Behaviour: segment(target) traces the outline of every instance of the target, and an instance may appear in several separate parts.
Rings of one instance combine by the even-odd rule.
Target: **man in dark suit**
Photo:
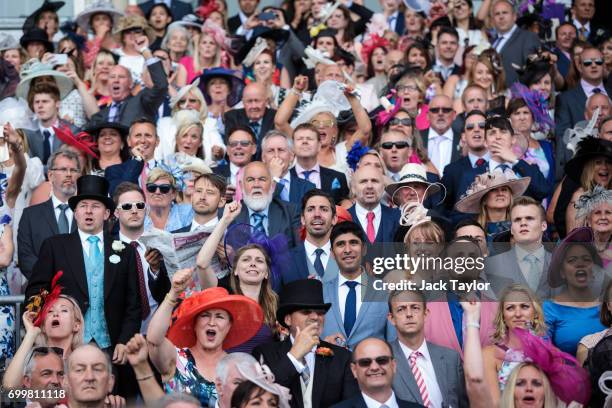
[[[451,126],[455,116],[455,112],[452,107],[452,99],[444,95],[437,95],[431,100],[428,114],[428,118],[430,122],[430,127],[422,132],[424,146],[432,163],[440,173],[444,173],[444,168],[451,162],[460,158],[460,134],[454,134]]]
[[[335,278],[338,273],[338,266],[331,253],[330,233],[337,220],[336,213],[336,208],[333,198],[327,193],[319,189],[311,189],[303,196],[301,222],[302,226],[305,230],[305,240],[291,249],[291,266],[285,270],[282,276],[283,283],[301,279],[314,278],[325,281]]]
[[[304,408],[305,404],[310,407],[327,407],[358,394],[357,384],[350,370],[350,353],[345,349],[320,339],[325,320],[325,314],[331,305],[323,301],[322,283],[315,279],[293,281],[285,286],[280,294],[277,319],[284,327],[288,328],[291,335],[280,343],[270,343],[256,347],[253,354],[258,361],[261,356],[274,374],[276,382],[290,389],[292,396],[290,403],[291,408]]]
[[[293,247],[300,241],[296,231],[299,227],[299,213],[294,205],[286,203],[279,199],[274,197],[274,191],[272,187],[272,180],[269,170],[263,162],[253,162],[245,166],[241,179],[239,180],[242,192],[242,206],[241,211],[234,223],[250,224],[255,229],[263,232],[270,238],[280,233],[287,237],[289,249]]]
[[[393,389],[397,397],[403,400],[414,402],[430,407],[469,407],[465,387],[463,368],[460,355],[454,350],[436,345],[426,341],[424,329],[428,311],[424,296],[421,292],[413,291],[396,291],[391,294],[388,301],[389,320],[397,330],[397,339],[391,342],[391,347],[397,363],[397,374],[393,381]]]
[[[536,51],[541,45],[539,38],[535,33],[521,29],[516,24],[517,15],[510,0],[497,0],[493,5],[491,9],[490,14],[497,36],[492,43],[492,47],[500,54],[506,77],[506,84],[509,88],[513,83],[518,81],[518,76],[516,69],[524,66],[528,56]]]
[[[26,298],[39,293],[43,289],[49,290],[52,279],[58,271],[64,272],[57,283],[63,288],[62,292],[75,298],[84,316],[83,343],[94,342],[111,356],[116,364],[125,364],[127,360],[125,344],[140,330],[142,310],[136,271],[137,266],[134,249],[130,246],[114,240],[104,231],[104,224],[114,209],[114,203],[108,196],[108,183],[103,177],[87,175],[77,179],[77,195],[70,198],[68,203],[73,211],[78,230],[70,234],[62,234],[48,238],[42,245],[39,258],[33,269],[26,291]]]
[[[591,44],[598,45],[609,36],[609,25],[606,27],[598,25],[593,19],[596,13],[595,0],[573,0],[571,9],[572,19],[572,23],[577,29],[578,38]],[[603,17],[600,21],[606,21]]]
[[[233,16],[228,19],[228,26],[230,34],[237,34],[238,29],[246,23],[249,18],[253,17],[257,8],[259,4],[260,0],[238,0],[238,4],[240,9],[238,14]],[[246,30],[238,34],[242,35],[246,35]]]
[[[144,118],[154,122],[157,116],[159,107],[163,102],[166,96],[168,87],[167,77],[161,61],[153,57],[151,51],[147,48],[139,50],[146,61],[146,67],[150,74],[153,85],[152,88],[144,88],[137,94],[132,97],[133,80],[129,69],[121,65],[114,66],[109,73],[109,85],[112,102],[109,106],[103,108],[90,119],[94,125],[101,122],[119,122],[129,128],[134,121]],[[143,35],[145,42],[147,38]]]
[[[354,349],[351,367],[352,372],[358,383],[361,392],[356,396],[332,406],[334,408],[366,408],[374,406],[387,407],[396,406],[400,408],[416,408],[424,406],[416,403],[402,400],[394,392],[392,387],[394,379],[398,374],[398,362],[394,358],[394,353],[388,343],[376,338],[368,338],[361,341]]]
[[[399,9],[401,1],[397,0],[388,0],[384,1],[379,1],[382,8],[382,13],[386,20],[388,24],[390,30],[396,32],[400,36],[404,35],[405,27],[405,19],[403,15]]]
[[[475,84],[473,84],[466,87],[461,97],[464,112],[456,116],[452,123],[453,134],[462,134],[464,130],[465,120],[467,113],[473,110],[478,110],[486,113],[488,109],[488,105],[487,92],[483,88]]]
[[[182,19],[185,15],[193,13],[193,9],[191,5],[181,0],[170,0],[170,7],[171,15],[174,21],[178,21]],[[151,0],[142,3],[138,5],[142,11],[144,15],[149,15],[148,14],[155,4],[159,4],[159,1]]]
[[[73,219],[73,213],[68,205],[68,201],[76,192],[76,180],[81,171],[78,156],[70,150],[53,152],[49,160],[48,178],[51,184],[51,197],[45,202],[25,208],[20,221],[17,239],[18,247],[18,262],[20,270],[27,279],[31,278],[33,268],[38,259],[40,249],[44,241],[51,236],[59,234],[65,234],[76,230],[76,223]]]
[[[256,151],[256,138],[251,128],[245,125],[237,125],[232,128],[227,128],[227,152],[229,163],[212,168],[215,175],[221,176],[226,183],[225,198],[227,202],[231,202],[234,198],[241,174],[245,166],[252,161]]]
[[[296,164],[291,170],[291,175],[312,182],[318,188],[330,193],[337,204],[349,197],[349,190],[346,176],[341,172],[328,168],[320,166],[317,160],[317,155],[321,148],[319,132],[314,126],[308,123],[298,125],[294,130],[293,137],[293,150],[296,157]]]
[[[267,107],[267,99],[266,88],[260,83],[253,82],[246,86],[243,92],[242,101],[245,108],[241,109],[231,110],[225,113],[224,117],[224,121],[226,129],[232,129],[239,125],[250,127],[255,135],[257,143],[257,147],[256,160],[259,160],[261,156],[261,140],[266,133],[274,128],[274,118],[276,114],[276,110]],[[227,137],[225,142],[227,145]]]
[[[570,59],[571,55],[572,46],[577,36],[577,30],[575,26],[569,22],[564,22],[555,29],[556,37],[555,47],[553,48],[553,52],[557,57],[556,67],[559,72],[563,77],[567,77],[571,63]]]
[[[457,30],[451,27],[442,26],[438,33],[438,40],[436,44],[435,51],[436,59],[432,69],[441,75],[443,81],[447,81],[450,76],[459,74],[461,67],[455,63],[455,58],[459,45],[459,36]]]
[[[360,168],[354,173],[351,181],[352,187],[352,191],[355,196],[355,204],[349,208],[349,212],[353,218],[354,222],[361,227],[367,239],[368,244],[388,242],[393,242],[396,231],[399,225],[400,211],[396,208],[390,208],[380,203],[384,192],[383,174],[380,169],[372,166],[365,166]]]
[[[275,183],[275,195],[285,202],[289,202],[293,204],[301,211],[302,199],[307,191],[316,188],[314,184],[306,180],[291,175],[289,171],[289,165],[293,163],[294,155],[289,143],[288,137],[282,132],[275,130],[271,130],[266,134],[262,140],[262,160],[268,167]]]
[[[220,177],[214,174],[203,174],[197,178],[194,182],[193,192],[191,196],[191,203],[194,214],[192,224],[171,232],[176,233],[180,233],[214,228],[219,221],[219,212],[224,206],[226,202],[225,197],[225,192],[226,188],[225,181]]]

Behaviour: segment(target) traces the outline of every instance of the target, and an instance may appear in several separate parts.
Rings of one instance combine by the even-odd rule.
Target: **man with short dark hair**
[[[572,46],[577,36],[577,28],[570,22],[563,22],[555,30],[556,39],[555,46],[552,51],[557,57],[556,67],[559,72],[563,77],[567,77],[571,62],[571,56]]]
[[[456,29],[450,27],[442,26],[438,32],[437,41],[435,48],[436,54],[436,60],[432,70],[440,74],[444,82],[452,75],[458,74],[461,68],[455,63],[455,56],[459,47],[459,36]]]
[[[239,12],[235,15],[227,19],[227,23],[229,30],[230,34],[236,34],[238,30],[242,26],[244,31],[239,34],[243,35],[249,30],[248,25],[253,24],[252,21],[257,19],[256,16],[256,10],[259,4],[260,0],[238,0]]]
[[[179,233],[199,230],[204,229],[211,230],[216,226],[219,221],[218,214],[219,210],[223,208],[226,202],[225,196],[226,186],[224,180],[216,174],[203,174],[197,178],[194,182],[193,192],[191,196],[191,204],[194,212],[194,216],[191,224],[172,232]]]
[[[171,16],[174,21],[180,21],[185,15],[192,14],[193,10],[192,5],[182,0],[164,0],[163,3],[169,6],[169,11],[171,12]],[[145,16],[149,14],[151,10],[155,5],[161,2],[153,0],[149,0],[138,5],[142,11]]]

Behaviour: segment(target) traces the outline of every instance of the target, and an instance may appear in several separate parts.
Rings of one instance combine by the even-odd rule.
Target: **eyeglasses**
[[[146,186],[147,191],[150,193],[154,193],[159,190],[160,194],[168,194],[173,188],[174,187],[170,184],[162,184],[158,185],[153,183],[148,183]]]
[[[381,145],[382,148],[386,150],[390,150],[394,147],[398,149],[403,149],[407,148],[411,146],[409,142],[405,141],[399,141],[397,142],[383,142]]]
[[[585,67],[589,67],[590,66],[594,63],[599,66],[602,66],[604,62],[603,59],[599,58],[600,59],[587,59],[582,62],[582,63]]]
[[[129,211],[132,210],[132,209],[135,205],[137,210],[143,210],[145,207],[145,203],[143,202],[135,202],[133,203],[126,203],[120,204],[120,208],[125,211]],[[149,188],[147,185],[147,189]]]
[[[432,107],[434,108],[430,108],[429,111],[435,114],[444,113],[444,114],[448,114],[452,112],[453,110],[452,108],[448,107]]]
[[[80,173],[80,170],[73,168],[67,168],[64,167],[60,168],[51,168],[51,170],[62,174],[66,174],[68,173],[72,175],[75,175]]]
[[[398,118],[394,118],[390,120],[389,124],[393,126],[401,125],[406,126],[413,126],[413,122],[411,118],[404,118],[402,119]]]
[[[470,123],[465,125],[465,129],[468,130],[473,130],[477,125],[479,129],[485,129],[486,122],[480,122],[478,123]]]
[[[376,362],[378,366],[385,366],[389,364],[393,359],[393,357],[389,356],[381,356],[374,358],[363,358],[355,361],[353,362],[362,368],[367,368],[371,366],[372,362]]]
[[[407,91],[417,91],[419,90],[417,86],[415,85],[400,85],[396,87],[396,91],[399,93],[401,93]]]
[[[252,143],[251,141],[243,140],[239,141],[233,141],[228,143],[229,147],[235,148],[235,147],[239,146],[246,147],[250,146]]]
[[[312,125],[318,128],[318,127],[329,128],[327,127],[332,127],[335,125],[335,121],[331,120],[314,120],[310,122],[311,124]]]

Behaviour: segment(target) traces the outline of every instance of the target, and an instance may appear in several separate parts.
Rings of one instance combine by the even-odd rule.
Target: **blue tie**
[[[282,188],[280,195],[280,198],[285,201],[289,202],[290,201],[289,192],[289,184],[288,180],[284,179],[280,179],[280,183]]]
[[[98,265],[102,264],[103,258],[102,260],[102,255],[98,245],[99,237],[95,236],[91,236],[86,239],[89,243],[89,258],[93,265]]]
[[[501,164],[497,166],[496,169],[501,169],[504,174],[506,170],[511,169],[509,168],[511,167],[506,164]]]
[[[315,251],[316,258],[314,263],[314,267],[317,273],[320,277],[323,277],[324,273],[324,268],[321,260],[321,256],[324,252],[322,248],[317,248]]]
[[[259,139],[260,124],[257,122],[251,122],[250,121],[249,126],[253,131],[254,132],[257,139]]]
[[[253,226],[255,230],[260,232],[266,235],[266,233],[263,222],[265,217],[265,215],[264,214],[256,212],[252,214],[252,217],[254,221]]]
[[[302,173],[303,178],[306,180],[310,181],[310,175],[316,171],[314,170],[304,170]]]
[[[50,142],[51,133],[47,130],[43,130],[44,143],[43,144],[43,154],[42,161],[44,165],[46,165],[51,153],[51,149]]]
[[[347,337],[349,337],[356,320],[356,310],[357,296],[355,287],[359,283],[355,281],[348,281],[344,283],[349,287],[349,292],[347,296],[345,304],[344,317],[344,326]]]

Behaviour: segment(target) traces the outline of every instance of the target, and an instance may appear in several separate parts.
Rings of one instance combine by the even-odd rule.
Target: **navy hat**
[[[211,103],[210,95],[208,94],[207,89],[208,82],[214,78],[223,78],[229,83],[230,91],[227,102],[230,107],[236,105],[241,99],[244,86],[244,80],[241,72],[225,68],[217,67],[210,69],[205,69],[199,78],[200,78],[200,82],[198,86],[205,97],[207,104]]]

